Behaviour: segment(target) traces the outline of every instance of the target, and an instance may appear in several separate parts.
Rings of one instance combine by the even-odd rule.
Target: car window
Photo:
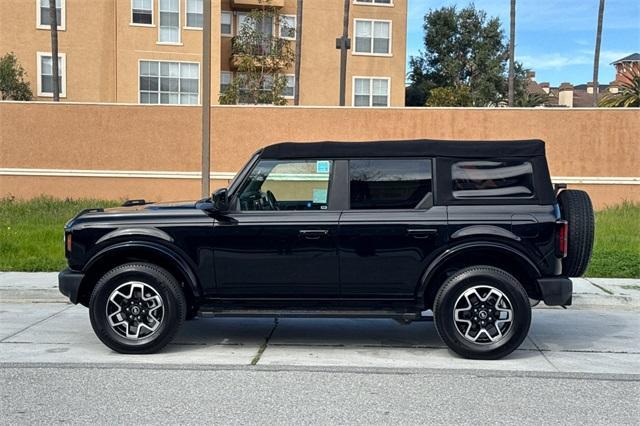
[[[244,182],[238,196],[240,210],[246,211],[265,210],[324,210],[328,208],[329,190],[330,177],[333,164],[332,160],[260,160]]]
[[[532,198],[534,193],[533,184],[533,170],[530,162],[516,161],[495,161],[479,160],[477,161],[463,161],[454,163],[451,169],[453,186],[452,190],[454,198],[496,198]]]
[[[349,165],[350,187],[350,209],[412,209],[425,204],[425,201],[432,195],[432,180],[431,161],[427,159],[367,159],[363,160],[350,160]]]

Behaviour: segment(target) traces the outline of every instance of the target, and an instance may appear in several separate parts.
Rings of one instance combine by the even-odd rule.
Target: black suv
[[[552,186],[542,141],[470,142],[418,140],[412,141],[285,143],[271,145],[257,152],[229,185],[206,200],[161,205],[133,199],[120,208],[84,210],[65,226],[65,249],[69,268],[59,274],[59,290],[73,302],[88,306],[94,332],[109,347],[121,353],[151,353],[169,344],[183,322],[197,315],[228,316],[322,316],[392,318],[402,322],[433,319],[441,337],[452,350],[467,358],[495,359],[513,352],[527,336],[531,320],[531,306],[541,300],[548,305],[571,305],[572,292],[571,276],[580,276],[588,266],[593,240],[594,223],[591,203],[586,193]]]

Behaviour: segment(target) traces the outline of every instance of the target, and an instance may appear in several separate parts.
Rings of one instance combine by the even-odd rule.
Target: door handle
[[[407,235],[414,237],[412,238],[424,239],[429,238],[437,234],[437,230],[435,229],[408,229],[407,231]]]
[[[318,239],[324,236],[328,235],[329,230],[299,230],[299,235],[307,239]]]

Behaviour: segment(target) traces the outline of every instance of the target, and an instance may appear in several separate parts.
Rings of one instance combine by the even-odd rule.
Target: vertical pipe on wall
[[[58,32],[57,28],[58,26],[57,17],[56,0],[49,0],[49,16],[50,24],[51,46],[52,72],[53,101],[58,103],[59,99],[60,90],[59,79],[59,69],[58,46]]]
[[[201,101],[202,109],[202,183],[201,187],[202,197],[210,197],[210,121],[211,89],[211,0],[205,0],[203,3],[203,35],[202,72],[202,97]]]
[[[343,30],[340,47],[341,52],[340,63],[340,83],[339,106],[345,106],[346,75],[347,60],[348,40],[349,16],[349,9],[351,0],[344,0],[343,25]]]
[[[303,0],[297,0],[296,25],[296,55],[295,70],[294,101],[294,105],[299,105],[300,79],[301,62],[302,42],[302,31],[303,9]]]

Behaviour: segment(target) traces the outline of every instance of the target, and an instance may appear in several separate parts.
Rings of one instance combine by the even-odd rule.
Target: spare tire
[[[563,261],[563,275],[570,277],[578,277],[584,274],[588,266],[591,257],[594,239],[594,214],[592,204],[589,196],[585,191],[577,190],[562,190],[558,196],[558,201],[560,209],[561,217],[568,222],[568,250],[566,258]]]

